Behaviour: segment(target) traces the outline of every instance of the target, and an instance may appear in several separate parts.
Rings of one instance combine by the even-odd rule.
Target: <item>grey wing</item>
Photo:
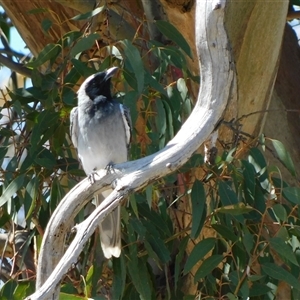
[[[70,115],[70,133],[72,142],[76,149],[77,149],[78,141],[78,107],[75,107],[71,110]]]
[[[126,139],[127,147],[129,148],[131,140],[131,136],[133,134],[131,133],[132,129],[132,122],[131,120],[130,109],[125,106],[121,104],[120,103],[120,107],[123,121],[125,129]]]

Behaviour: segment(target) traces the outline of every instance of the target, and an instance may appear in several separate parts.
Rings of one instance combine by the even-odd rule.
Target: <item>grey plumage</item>
[[[70,115],[71,126],[70,127],[72,141],[78,152],[78,156],[82,164],[84,171],[88,175],[97,170],[106,168],[109,165],[124,162],[128,159],[128,151],[131,135],[131,122],[129,110],[124,106],[113,99],[110,90],[110,79],[116,72],[118,68],[114,67],[104,72],[100,72],[89,77],[84,81],[78,91],[78,106],[73,108]],[[105,219],[99,226],[100,232],[101,245],[106,259],[112,256],[119,257],[121,249],[120,222],[120,206],[109,215]],[[99,205],[104,198],[108,196],[111,190],[107,190],[101,194],[95,196],[96,202]]]

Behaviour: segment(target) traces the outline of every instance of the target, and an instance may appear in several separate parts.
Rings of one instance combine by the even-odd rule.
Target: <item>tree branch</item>
[[[24,64],[17,63],[10,59],[6,57],[1,54],[0,55],[0,64],[2,64],[12,70],[20,74],[30,78],[32,77],[32,73],[31,70],[24,66]]]
[[[198,0],[196,11],[196,44],[200,62],[201,76],[201,88],[196,105],[191,115],[174,138],[169,142],[165,148],[153,155],[134,161],[116,165],[114,174],[108,174],[103,170],[98,172],[99,178],[91,185],[87,178],[74,187],[64,198],[60,203],[50,220],[45,233],[40,254],[37,275],[37,291],[26,300],[58,299],[60,281],[71,265],[77,258],[86,242],[92,234],[99,222],[133,192],[141,189],[156,180],[175,171],[187,161],[212,132],[223,114],[229,99],[236,92],[235,76],[228,39],[224,26],[224,14],[226,1]],[[74,228],[78,231],[73,241],[63,256],[65,235],[72,222],[73,218],[95,193],[111,184],[115,186],[114,190],[106,200],[83,222]]]

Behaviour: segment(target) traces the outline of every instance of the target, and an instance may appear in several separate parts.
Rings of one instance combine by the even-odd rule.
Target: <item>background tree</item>
[[[296,172],[299,161],[298,121],[294,114],[299,112],[297,98],[299,63],[297,38],[286,23],[289,1],[269,4],[261,1],[241,2],[232,1],[226,12],[226,25],[230,39],[237,75],[238,99],[233,99],[225,113],[219,136],[219,155],[212,166],[204,165],[202,155],[195,155],[185,168],[150,186],[144,192],[131,196],[128,207],[123,209],[124,255],[110,264],[97,262],[97,241],[92,240],[65,279],[64,293],[83,294],[94,297],[98,293],[111,295],[112,299],[142,297],[182,299],[184,294],[194,296],[200,292],[201,296],[271,298],[275,293],[278,299],[297,298],[298,258],[298,218],[299,190],[288,185],[296,186],[298,180]],[[32,285],[18,282],[15,276],[30,278],[34,273],[33,259],[24,256],[37,251],[49,216],[65,193],[83,176],[68,138],[68,115],[72,106],[76,105],[75,90],[81,78],[115,63],[124,69],[115,86],[126,105],[130,107],[135,128],[131,155],[134,159],[153,153],[162,148],[179,129],[190,113],[198,91],[198,67],[194,35],[194,1],[118,1],[100,4],[91,14],[86,14],[94,8],[92,0],[81,3],[69,1],[46,2],[42,1],[13,3],[2,0],[6,15],[18,29],[36,59],[26,65],[11,63],[11,56],[2,51],[0,62],[31,78],[34,86],[26,89],[18,88],[3,94],[4,108],[9,110],[9,121],[1,128],[2,144],[1,156],[3,160],[12,147],[14,154],[3,170],[3,193],[0,201],[2,208],[1,226],[6,230],[3,236],[3,261],[2,273],[5,281],[14,275],[15,280],[8,281],[2,290],[2,297],[30,295]],[[14,217],[23,206],[27,223],[27,232],[20,231]],[[193,229],[192,217],[199,220],[198,227]],[[18,245],[18,234],[27,240]],[[110,286],[111,270],[114,271],[112,290]],[[83,220],[85,212],[81,212],[76,221]],[[285,143],[290,155],[278,140]],[[266,161],[281,167],[270,167]],[[7,260],[13,256],[13,265]],[[86,280],[80,280],[81,273]]]

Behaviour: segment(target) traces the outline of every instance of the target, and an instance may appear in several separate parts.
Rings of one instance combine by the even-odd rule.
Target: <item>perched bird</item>
[[[131,136],[131,121],[129,109],[115,100],[112,96],[110,88],[111,82],[111,78],[119,68],[113,67],[105,71],[97,73],[92,75],[85,80],[80,87],[77,94],[78,98],[78,106],[73,108],[70,115],[70,130],[72,142],[77,149],[78,155],[86,175],[90,175],[94,172],[100,169],[104,169],[110,165],[127,161],[129,147]],[[111,256],[119,257],[121,252],[120,219],[120,207],[118,207],[99,224],[101,244],[105,258],[111,258]],[[103,199],[111,193],[111,189],[95,196],[97,206]]]

